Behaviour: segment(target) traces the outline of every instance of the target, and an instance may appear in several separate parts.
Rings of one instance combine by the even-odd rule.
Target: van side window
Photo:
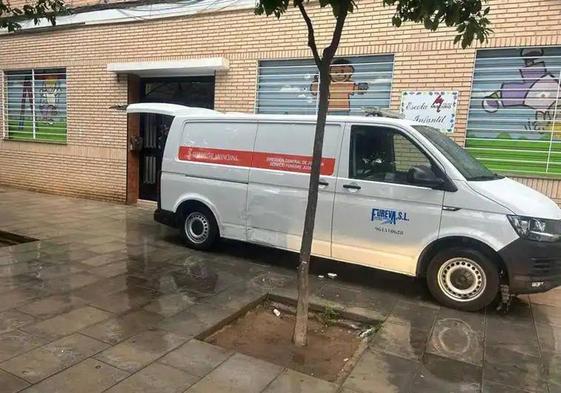
[[[349,178],[372,181],[377,181],[408,184],[407,173],[412,167],[422,165],[431,167],[430,161],[422,151],[407,138],[397,131],[383,127],[365,126],[356,125],[351,127]]]

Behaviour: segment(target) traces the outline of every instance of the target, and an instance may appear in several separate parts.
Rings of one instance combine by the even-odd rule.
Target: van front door
[[[345,131],[336,190],[333,219],[332,254],[334,258],[393,271],[414,275],[418,257],[423,248],[438,236],[444,191],[409,184],[407,174],[410,168],[420,165],[431,166],[431,162],[425,154],[412,140],[400,131],[389,127],[377,126],[353,125]]]

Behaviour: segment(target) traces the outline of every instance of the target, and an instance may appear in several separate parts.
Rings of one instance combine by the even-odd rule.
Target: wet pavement
[[[384,322],[349,375],[339,386],[197,340],[197,336],[232,316],[236,311],[269,293],[295,298],[295,254],[233,242],[222,242],[216,251],[208,253],[185,249],[175,231],[153,222],[151,210],[129,206],[61,197],[3,188],[0,200],[0,229],[41,240],[0,248],[0,392],[161,392],[332,392],[357,393],[410,392],[561,393],[561,289],[534,296],[522,296],[514,302],[511,313],[504,317],[491,309],[477,313],[464,313],[437,306],[421,281],[393,274],[324,260],[314,260],[312,281],[313,301]],[[337,272],[337,280],[319,279],[316,275]]]

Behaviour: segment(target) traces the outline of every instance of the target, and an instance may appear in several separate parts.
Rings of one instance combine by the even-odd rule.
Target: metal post
[[[320,97],[320,89],[321,79],[321,75],[318,68],[318,86],[316,98],[316,117],[318,114]]]
[[[6,78],[4,72],[0,72],[0,81],[1,89],[0,96],[2,104],[2,138],[7,140],[8,136],[8,125],[7,127],[8,121],[7,115],[8,109],[7,94],[6,90],[7,90]]]
[[[31,96],[32,112],[32,131],[33,139],[36,139],[36,117],[35,110],[36,112],[35,105],[35,71],[36,70],[32,69],[32,92]]]
[[[547,160],[546,165],[546,173],[550,172],[549,171],[549,166],[551,157],[553,142],[553,138],[555,131],[556,120],[557,114],[557,109],[559,102],[559,98],[561,79],[561,72],[560,70],[557,84],[557,88],[556,97],[554,108],[553,121],[551,129],[550,142]]]

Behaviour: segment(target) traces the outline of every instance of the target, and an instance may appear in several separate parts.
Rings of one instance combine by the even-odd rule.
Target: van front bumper
[[[504,262],[508,272],[510,292],[514,294],[522,294],[544,292],[561,285],[561,242],[541,242],[528,240],[520,238],[511,243],[498,252]]]
[[[174,212],[161,209],[157,209],[154,213],[154,220],[157,222],[173,227],[178,227],[178,224],[176,215]]]

